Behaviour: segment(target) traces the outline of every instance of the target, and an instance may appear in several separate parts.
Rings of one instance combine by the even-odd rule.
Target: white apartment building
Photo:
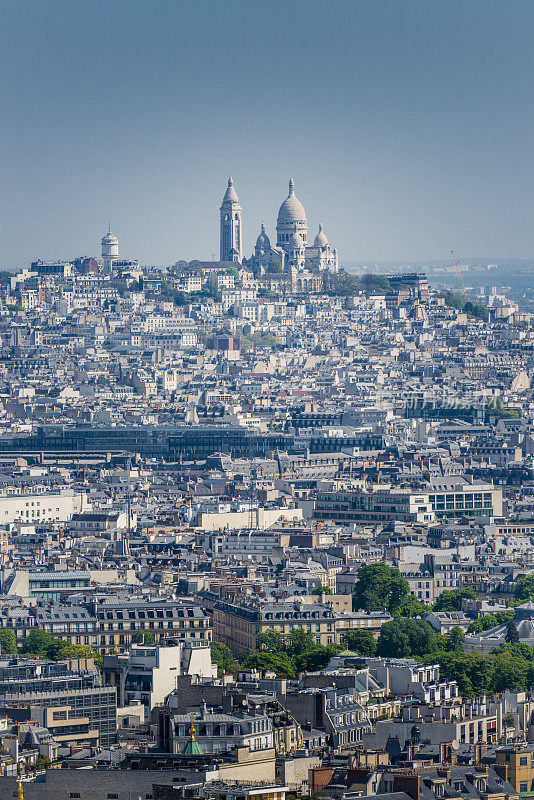
[[[196,328],[196,324],[194,320],[176,315],[150,315],[142,320],[139,327],[144,332],[177,332],[181,333],[187,331],[191,331]]]
[[[199,647],[190,647],[181,642],[176,644],[163,646],[132,645],[128,656],[106,656],[104,662],[104,680],[106,685],[117,685],[120,705],[127,706],[139,701],[150,710],[164,702],[165,698],[175,690],[177,677],[185,674],[196,675],[207,678],[214,678],[217,674],[217,667],[212,664],[209,646]]]
[[[208,280],[208,285],[218,291],[225,289],[233,289],[235,285],[235,274],[224,271],[215,271],[215,270],[210,273]]]
[[[173,285],[176,290],[186,293],[201,291],[202,287],[202,279],[200,275],[194,274],[189,275],[182,275],[178,281],[173,282]]]
[[[0,525],[14,522],[29,522],[33,523],[70,521],[74,513],[82,513],[90,508],[86,494],[67,489],[54,493],[36,493],[5,496],[0,496]]]
[[[253,302],[254,298],[254,290],[250,289],[239,289],[224,289],[221,293],[221,303],[225,312],[231,307],[241,303]]]
[[[273,318],[275,309],[274,303],[268,303],[261,301],[240,301],[235,306],[236,316],[239,318],[245,319],[249,322],[267,322]]]

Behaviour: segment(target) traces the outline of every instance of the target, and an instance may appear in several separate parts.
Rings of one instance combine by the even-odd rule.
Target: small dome
[[[279,209],[278,218],[278,223],[306,222],[306,214],[303,206],[296,196],[294,190],[294,183],[293,179],[290,179],[289,186],[289,192],[288,196]]]
[[[223,199],[223,203],[226,202],[238,202],[238,197],[234,186],[232,176],[228,180],[228,184],[226,192]]]
[[[289,245],[290,249],[299,249],[304,247],[304,243],[302,237],[297,233],[293,233],[290,238]]]
[[[118,239],[113,233],[109,232],[102,238],[101,242],[103,246],[104,245],[118,244]]]
[[[266,250],[270,248],[270,241],[265,231],[265,227],[262,221],[261,227],[261,231],[257,239],[256,243],[256,247],[260,249]]]
[[[319,225],[319,229],[318,233],[315,238],[314,243],[314,247],[322,247],[327,245],[328,241],[326,236],[323,231],[323,226],[322,221]]]

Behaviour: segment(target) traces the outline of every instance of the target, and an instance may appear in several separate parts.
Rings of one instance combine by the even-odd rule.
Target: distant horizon
[[[344,269],[351,268],[378,267],[389,269],[397,267],[409,269],[417,269],[441,267],[454,270],[454,266],[450,259],[430,258],[419,260],[382,260],[364,259],[358,260],[340,259],[340,268]],[[534,257],[530,259],[486,257],[470,257],[460,259],[461,266],[477,267],[484,267],[491,264],[499,268],[527,267],[534,266]],[[44,258],[35,258],[26,264],[14,267],[2,266],[0,269],[15,273],[22,269],[29,269],[33,261],[59,261],[71,262],[78,258],[93,258],[100,259],[100,254],[92,253],[80,253],[73,257]],[[173,265],[181,260],[190,263],[196,261],[203,262],[218,261],[218,256],[214,259],[199,256],[191,259],[182,259],[178,257],[174,261],[166,263],[139,263],[140,268],[165,268]]]

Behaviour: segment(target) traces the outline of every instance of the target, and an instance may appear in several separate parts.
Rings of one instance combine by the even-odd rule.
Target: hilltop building
[[[119,258],[119,243],[118,239],[111,231],[110,225],[109,224],[108,231],[101,240],[101,256],[105,273],[111,273],[112,265],[113,260]]]
[[[284,283],[289,292],[320,291],[331,275],[339,271],[338,250],[328,242],[322,222],[312,244],[308,244],[308,223],[305,208],[295,194],[294,180],[290,178],[288,195],[281,205],[278,214],[276,226],[276,246],[272,245],[263,222],[251,258],[242,263],[251,268],[257,277]],[[242,256],[242,211],[232,178],[230,178],[220,209],[220,262],[242,262]]]

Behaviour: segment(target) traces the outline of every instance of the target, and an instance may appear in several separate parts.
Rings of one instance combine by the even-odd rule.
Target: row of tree
[[[488,655],[464,653],[464,632],[455,627],[447,637],[439,634],[424,620],[416,617],[433,609],[437,611],[458,611],[464,599],[477,597],[471,588],[444,591],[431,608],[418,601],[410,592],[409,585],[398,570],[382,563],[363,566],[360,570],[353,597],[353,608],[368,611],[389,611],[394,618],[382,626],[377,640],[370,630],[356,630],[345,633],[343,645],[322,646],[316,643],[312,635],[302,630],[295,630],[287,637],[276,631],[268,631],[258,637],[259,651],[245,654],[237,660],[225,645],[213,642],[212,655],[220,670],[234,672],[243,669],[271,670],[281,677],[294,678],[299,672],[323,669],[331,658],[345,648],[354,652],[356,664],[359,656],[414,657],[426,663],[438,663],[444,678],[457,681],[461,694],[466,697],[483,692],[498,692],[504,688],[529,689],[534,687],[534,649],[520,643],[513,617],[514,609],[505,609],[474,621],[467,630],[472,634],[506,623],[505,645]],[[517,581],[515,593],[517,604],[534,595],[534,576],[524,576]],[[325,590],[321,586],[317,593]]]
[[[392,290],[388,278],[384,275],[365,274],[361,278],[351,274],[342,269],[336,274],[331,276],[326,290],[328,294],[335,296],[354,296],[363,292],[368,295],[375,294],[384,294]]]
[[[238,671],[256,669],[262,672],[269,671],[275,672],[278,677],[293,679],[301,672],[310,672],[324,669],[332,657],[344,648],[334,644],[326,646],[316,643],[312,634],[300,629],[295,629],[287,637],[278,631],[270,630],[258,635],[258,650],[245,653],[237,659],[225,644],[212,642],[211,649],[212,659],[217,665],[219,674],[230,673],[234,674]]]
[[[35,656],[50,660],[57,661],[69,658],[78,658],[93,657],[97,666],[101,667],[102,659],[99,653],[94,651],[91,647],[74,644],[53,635],[48,632],[38,628],[32,629],[21,645],[18,644],[15,632],[11,629],[5,628],[0,630],[0,650],[2,654],[9,655],[19,654],[28,657]],[[149,645],[155,643],[155,635],[151,632],[136,631],[132,636],[132,643],[145,644]]]
[[[432,606],[426,605],[417,599],[411,592],[409,584],[397,569],[380,562],[363,566],[359,571],[358,578],[353,594],[353,610],[376,611],[387,611],[391,614],[412,617],[420,616],[432,610],[441,611],[455,611],[460,609],[464,598],[476,599],[476,593],[470,588],[447,590],[443,592]]]
[[[66,658],[75,658],[90,657],[94,654],[91,648],[70,643],[60,638],[52,636],[49,632],[34,627],[30,632],[19,649],[15,633],[12,629],[0,629],[0,646],[2,654],[15,654],[19,653],[26,656],[37,656],[56,661]]]
[[[358,574],[358,580],[354,588],[352,604],[353,610],[376,611],[387,611],[391,614],[411,617],[420,616],[433,610],[449,612],[461,610],[463,599],[476,599],[476,592],[470,587],[457,588],[443,591],[432,605],[427,605],[419,601],[411,592],[409,584],[397,569],[383,563],[375,563],[361,567]],[[513,606],[534,599],[534,574],[520,576],[516,581]],[[476,621],[477,626],[468,632],[489,629],[513,616],[513,608],[495,614],[488,620],[486,629],[479,627],[480,620]]]
[[[444,299],[447,306],[458,309],[470,316],[484,320],[488,320],[488,311],[487,307],[480,303],[469,301],[462,294],[446,291],[441,295]]]

